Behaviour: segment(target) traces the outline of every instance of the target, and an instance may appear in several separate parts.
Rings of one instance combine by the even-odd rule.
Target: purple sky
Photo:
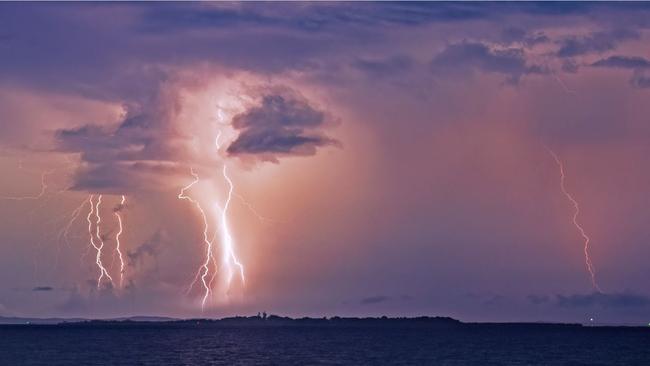
[[[0,316],[76,316],[103,317],[128,315],[213,316],[267,312],[288,315],[446,315],[472,321],[560,321],[646,324],[650,319],[650,208],[648,157],[650,146],[650,7],[641,3],[71,3],[0,3],[0,220]],[[587,250],[600,293],[589,277],[581,228],[590,239]],[[88,202],[102,196],[100,228]],[[550,150],[560,159],[565,176],[563,193],[560,170]],[[118,252],[118,218],[124,223]]]

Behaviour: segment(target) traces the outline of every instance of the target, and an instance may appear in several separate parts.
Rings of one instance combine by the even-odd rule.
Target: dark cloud
[[[150,161],[169,161],[178,158],[180,152],[175,144],[180,139],[190,139],[175,129],[174,120],[178,113],[179,109],[175,95],[162,95],[164,91],[151,91],[160,94],[147,104],[139,104],[127,111],[117,126],[105,127],[94,125],[88,125],[76,128],[60,130],[56,132],[58,150],[64,152],[80,152],[84,161],[91,163]]]
[[[356,60],[353,64],[355,68],[362,71],[368,75],[374,77],[387,77],[402,73],[409,70],[414,66],[414,62],[410,57],[403,55],[399,55],[388,58],[380,59],[369,59],[365,58]]]
[[[217,158],[206,155],[196,144],[197,134],[202,131],[193,131],[190,126],[180,124],[178,116],[181,111],[180,100],[181,86],[172,85],[153,92],[145,103],[134,103],[128,106],[121,120],[112,126],[90,124],[78,127],[58,130],[55,134],[56,152],[79,153],[82,161],[75,174],[71,189],[102,193],[120,193],[165,188],[172,182],[168,177],[186,173],[190,164],[196,167]],[[276,87],[273,92],[269,92],[261,98],[260,104],[234,117],[231,125],[240,132],[237,138],[226,150],[232,155],[256,156],[262,160],[277,161],[278,156],[297,155],[313,155],[318,147],[339,144],[318,130],[329,121],[327,113],[314,107],[296,91],[286,88]]]
[[[545,2],[506,3],[402,2],[384,2],[380,3],[311,3],[298,7],[286,4],[266,4],[252,3],[207,5],[203,4],[181,4],[171,3],[151,5],[147,4],[139,4],[141,29],[152,32],[176,32],[180,30],[219,29],[246,26],[257,26],[307,32],[327,32],[340,28],[353,26],[357,28],[385,26],[406,26],[411,27],[435,23],[465,22],[477,20],[498,20],[507,15],[550,15],[556,17],[591,13],[600,11],[606,12],[630,8],[617,4],[602,4],[571,2],[543,3]],[[648,10],[648,5],[637,4],[635,8],[639,10]]]
[[[611,308],[631,308],[646,307],[650,305],[650,298],[645,296],[629,292],[624,292],[622,293],[603,293],[581,294],[575,294],[567,296],[561,295],[556,295],[556,303],[558,307],[575,308],[590,308],[594,307]]]
[[[598,67],[618,68],[627,69],[641,69],[650,68],[650,60],[646,59],[642,57],[632,56],[626,56],[614,55],[616,56],[611,56],[604,59],[601,59],[591,64],[591,66]]]
[[[163,91],[159,91],[159,95],[145,104],[135,104],[128,108],[122,119],[113,126],[88,124],[83,126],[55,131],[55,151],[67,153],[79,153],[82,162],[75,174],[71,189],[95,192],[109,192],[114,193],[144,189],[148,190],[160,183],[163,178],[178,174],[183,167],[183,163],[197,158],[192,148],[192,136],[179,132],[175,125],[175,119],[179,111],[175,95],[163,95]]]
[[[538,74],[544,72],[542,67],[535,65],[527,65],[523,49],[517,48],[496,49],[490,48],[487,44],[476,42],[465,41],[460,43],[450,44],[446,48],[433,58],[431,62],[431,68],[434,73],[439,73],[453,71],[460,72],[475,71],[496,73],[508,76],[509,81],[516,82],[524,75],[531,74]]]
[[[0,58],[0,75],[5,81],[52,91],[72,93],[86,97],[120,102],[143,99],[169,77],[169,69],[208,63],[263,73],[275,73],[290,70],[312,70],[329,60],[358,51],[362,47],[383,45],[396,28],[424,26],[435,23],[466,22],[484,20],[503,22],[506,17],[527,14],[542,17],[553,16],[553,23],[560,16],[591,13],[608,14],[615,10],[635,8],[640,18],[648,6],[627,4],[525,3],[387,3],[377,3],[275,4],[245,3],[241,4],[173,3],[156,4],[138,3],[46,4],[23,4],[1,3],[0,8],[0,33],[11,35],[10,45],[11,49]],[[523,42],[529,44],[545,41],[545,35],[530,32],[524,36]],[[510,36],[521,36],[521,30],[513,29]],[[24,24],[36,24],[29,29]]]
[[[524,39],[527,33],[525,29],[520,28],[516,27],[509,27],[501,30],[501,38],[504,42],[509,43],[519,42]]]
[[[550,38],[543,33],[539,32],[534,34],[530,35],[523,39],[523,42],[526,46],[531,47],[536,45],[545,43],[550,42]]]
[[[350,3],[322,4],[239,4],[175,3],[153,4],[136,3],[122,4],[97,3],[89,4],[16,4],[2,3],[0,7],[0,32],[14,37],[0,45],[10,44],[11,52],[5,52],[0,60],[0,75],[4,80],[45,89],[73,93],[89,97],[118,101],[137,98],[166,78],[166,71],[170,68],[208,62],[258,72],[271,73],[311,67],[319,60],[359,44],[380,43],[391,28],[420,26],[437,22],[459,22],[498,17],[501,12],[518,13],[530,7],[481,6],[477,4],[377,3],[354,4]],[[38,25],[27,29],[25,24]]]
[[[556,54],[560,57],[572,57],[592,53],[600,53],[615,49],[619,43],[628,40],[640,39],[640,34],[635,31],[622,29],[603,32],[595,32],[583,37],[571,37],[560,41],[560,47]]]
[[[403,3],[387,2],[371,4],[355,3],[325,4],[307,4],[299,7],[281,4],[270,6],[262,4],[228,4],[216,6],[168,4],[143,7],[143,29],[148,31],[167,32],[188,29],[215,29],[245,26],[260,26],[311,32],[327,31],[336,28],[351,26],[360,27],[369,27],[383,25],[414,26],[437,22],[454,22],[493,17],[495,14],[487,7],[470,4],[446,3],[435,4],[427,3]]]
[[[314,107],[304,98],[293,91],[285,90],[284,91],[265,94],[259,104],[235,116],[232,121],[232,126],[239,131],[238,137],[230,145],[227,150],[231,155],[257,155],[263,160],[277,161],[278,156],[297,155],[314,155],[318,147],[338,144],[338,142],[324,135],[318,131],[328,120],[326,113]]]
[[[145,263],[146,258],[156,259],[161,252],[164,244],[168,239],[165,232],[160,230],[155,233],[146,241],[132,250],[127,251],[128,265],[132,267],[137,267]]]
[[[0,33],[12,37],[0,44],[12,48],[0,58],[0,76],[3,80],[44,89],[78,94],[88,97],[118,101],[140,98],[166,78],[168,69],[208,62],[258,72],[271,73],[312,67],[325,57],[331,59],[365,45],[381,45],[396,28],[416,27],[439,23],[456,23],[483,20],[504,22],[505,18],[527,14],[545,19],[550,15],[554,24],[560,16],[596,13],[609,19],[614,11],[634,9],[641,20],[649,6],[640,4],[518,3],[417,3],[386,2],[382,3],[311,3],[298,6],[294,4],[230,3],[170,3],[158,4],[138,3],[30,4],[4,3],[0,4]],[[529,42],[537,42],[544,38],[531,34]]]
[[[42,292],[53,291],[53,288],[49,286],[37,286],[33,288],[32,291],[37,292]]]
[[[524,29],[516,27],[509,27],[502,30],[500,37],[501,41],[506,44],[519,43],[523,43],[526,47],[531,47],[538,44],[549,42],[551,40],[544,33],[540,32],[533,33],[529,33]]]
[[[646,88],[650,88],[650,78],[645,74],[644,70],[650,69],[650,60],[642,57],[632,56],[624,56],[617,55],[596,61],[590,66],[598,67],[617,68],[634,70],[629,83],[634,87],[643,89]]]
[[[378,296],[367,297],[360,300],[360,304],[365,305],[375,304],[385,302],[391,299],[391,297],[387,296],[380,295]]]
[[[566,59],[562,64],[562,69],[564,72],[571,73],[577,73],[579,69],[578,65],[574,60],[570,59]]]

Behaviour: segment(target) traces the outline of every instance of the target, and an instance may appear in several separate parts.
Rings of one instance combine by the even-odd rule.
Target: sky
[[[647,324],[650,319],[650,201],[647,157],[650,152],[650,6],[641,3],[137,3],[0,3],[0,312],[0,316],[103,318],[134,315],[213,317],[267,313],[292,316],[450,316],[467,321],[548,321]]]

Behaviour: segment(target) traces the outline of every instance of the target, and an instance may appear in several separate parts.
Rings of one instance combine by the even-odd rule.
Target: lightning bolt
[[[242,282],[245,283],[244,267],[237,258],[234,251],[234,245],[228,221],[228,211],[233,194],[234,186],[232,181],[227,174],[227,166],[224,164],[222,171],[223,176],[228,184],[228,194],[223,207],[217,206],[220,211],[220,226],[221,240],[223,248],[222,260],[225,265],[226,263],[227,279],[227,283],[229,287],[233,277],[233,265],[238,267]]]
[[[196,206],[203,220],[204,226],[203,235],[203,239],[205,246],[205,259],[203,263],[198,269],[193,281],[189,287],[188,292],[190,291],[196,282],[200,279],[204,289],[204,294],[202,300],[202,309],[204,308],[208,297],[211,292],[211,288],[210,284],[212,280],[208,281],[207,278],[210,271],[210,262],[214,263],[214,260],[212,252],[212,242],[208,237],[208,231],[209,227],[206,214],[199,202],[191,197],[185,194],[186,191],[199,182],[199,176],[194,171],[191,167],[190,172],[194,179],[191,183],[181,189],[180,193],[177,197],[182,200],[187,200]]]
[[[228,191],[226,199],[222,207],[220,207],[218,203],[216,205],[220,212],[220,218],[219,223],[221,238],[221,242],[223,247],[222,256],[222,261],[227,272],[226,281],[228,289],[232,281],[233,275],[233,266],[238,267],[242,282],[245,283],[244,267],[237,258],[234,249],[234,244],[228,220],[228,211],[232,199],[234,188],[233,182],[228,175],[225,162],[222,169],[222,174],[225,180],[228,184]],[[219,130],[215,139],[215,144],[218,151],[221,147],[219,140],[221,136],[221,130]]]
[[[559,168],[560,172],[560,188],[563,193],[571,203],[573,205],[574,211],[572,218],[572,222],[577,229],[584,241],[584,248],[583,248],[585,259],[586,268],[589,273],[593,288],[600,293],[603,292],[598,284],[596,280],[596,270],[589,255],[590,243],[590,238],[578,221],[578,217],[580,213],[579,204],[567,190],[565,184],[565,172],[563,164],[556,153],[546,146],[547,151],[551,154]]]
[[[46,197],[49,186],[47,180],[48,176],[55,173],[56,169],[40,172],[40,190],[37,194],[21,196],[0,196],[0,200],[21,201],[38,201],[45,197],[41,204],[33,209],[29,212],[30,222],[34,213],[44,207],[50,197]],[[56,239],[57,248],[54,260],[54,268],[58,267],[61,240],[64,239],[69,246],[68,234],[71,227],[78,217],[86,201],[84,200],[81,205],[80,205],[71,212],[69,221],[59,232]],[[21,159],[18,164],[18,168],[30,172],[35,172],[25,168]],[[44,239],[39,239],[36,245],[40,252],[40,246]],[[34,257],[35,269],[35,273],[38,271],[37,266],[37,257]],[[63,193],[66,189],[56,192],[56,195]],[[67,215],[62,217],[65,219]]]
[[[63,239],[68,247],[70,245],[69,236],[69,232],[72,226],[76,221],[80,215],[83,208],[89,201],[84,199],[82,203],[71,212],[69,221],[64,228],[60,231],[58,236],[59,242]]]
[[[25,200],[38,200],[44,196],[48,187],[46,180],[47,176],[53,173],[55,171],[46,171],[41,174],[41,189],[39,193],[35,195],[27,196],[0,196],[0,199],[20,201]]]
[[[78,206],[69,214],[64,216],[64,218],[69,218],[66,225],[59,230],[57,237],[57,248],[54,268],[58,267],[60,253],[61,251],[61,242],[64,241],[67,246],[70,247],[69,233],[73,225],[77,220],[81,214],[81,211],[88,201],[84,199],[79,206]]]
[[[259,213],[252,204],[247,201],[244,196],[233,191],[233,196],[239,199],[242,205],[248,209],[261,223],[272,225],[270,224],[286,224],[286,222],[273,219],[265,216]]]
[[[125,271],[125,264],[123,256],[121,249],[120,237],[123,232],[123,227],[122,218],[120,212],[123,208],[125,204],[125,200],[126,200],[124,195],[122,195],[119,207],[114,210],[114,214],[117,219],[118,223],[119,229],[115,237],[116,245],[116,250],[118,257],[120,261],[120,288],[123,284],[123,279]]]
[[[106,276],[108,280],[112,283],[113,279],[103,265],[101,257],[104,243],[100,235],[100,226],[101,218],[99,210],[102,198],[100,194],[95,205],[93,205],[93,201],[94,195],[91,194],[89,198],[90,210],[87,216],[88,229],[90,240],[90,244],[96,251],[96,263],[100,271],[100,274],[97,281],[97,287],[100,287],[102,279]],[[92,222],[91,218],[94,212],[96,218],[95,227],[96,229],[94,235],[92,231]],[[94,237],[98,238],[99,245],[95,242]]]
[[[95,196],[91,194],[88,199],[83,201],[68,215],[63,217],[70,217],[66,225],[59,230],[57,244],[64,240],[69,247],[69,233],[73,225],[79,217],[87,202],[90,208],[85,220],[88,222],[88,233],[90,241],[89,249],[94,248],[96,252],[95,262],[100,272],[97,282],[97,287],[99,288],[104,277],[113,284],[113,279],[104,265],[102,261],[104,242],[101,236],[101,222],[100,207],[103,196],[99,195],[96,202],[93,202]],[[38,200],[42,198],[46,195],[48,188],[47,177],[55,172],[55,170],[41,172],[41,188],[38,194],[23,196],[0,196],[0,199],[20,201],[25,200]],[[122,219],[118,212],[114,212],[118,219],[120,229],[116,236],[117,247],[116,250],[119,256],[121,265],[121,279],[122,279],[125,265],[120,244],[120,236],[123,232]],[[66,192],[68,189],[62,189],[55,193],[60,194]],[[95,230],[93,233],[93,214],[95,219]],[[125,196],[122,196],[122,200],[121,204],[123,207],[125,200]],[[21,162],[19,162],[19,169],[24,169]],[[58,250],[57,257],[56,262],[58,262]]]
[[[197,209],[201,215],[204,224],[203,239],[205,246],[205,259],[197,271],[193,281],[189,286],[188,293],[199,280],[203,286],[202,308],[203,310],[212,290],[217,273],[218,264],[213,252],[213,245],[214,239],[211,240],[208,235],[209,227],[207,216],[201,204],[185,193],[201,180],[191,167],[190,172],[195,179],[181,190],[177,198],[186,200],[193,204]],[[234,189],[234,185],[228,174],[227,167],[224,163],[222,171],[223,176],[228,185],[228,192],[223,206],[220,206],[218,202],[215,205],[219,211],[219,215],[217,225],[223,249],[221,261],[226,271],[226,282],[228,289],[234,276],[234,267],[237,267],[243,283],[245,283],[244,268],[240,261],[238,260],[234,250],[234,242],[231,232],[228,220],[228,211],[232,200]],[[221,147],[219,141],[222,131],[218,131],[215,141],[218,150]],[[215,268],[210,276],[211,266]]]
[[[230,195],[234,196],[239,199],[242,204],[262,223],[285,223],[280,221],[279,221],[266,217],[262,215],[241,195],[236,192],[231,191]],[[219,140],[222,134],[222,130],[219,130],[215,139],[215,144],[218,151],[221,147]],[[224,177],[229,181],[230,181],[226,174],[224,172]],[[223,113],[220,109],[218,111],[220,115]]]

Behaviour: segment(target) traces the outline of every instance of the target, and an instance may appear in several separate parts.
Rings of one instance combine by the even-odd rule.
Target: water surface
[[[186,323],[182,324],[154,324],[71,326],[0,326],[0,365],[273,365],[572,365],[650,365],[650,328],[617,328],[509,326],[497,325],[464,326],[453,329],[401,326],[379,327],[355,326],[306,326],[230,327]]]

